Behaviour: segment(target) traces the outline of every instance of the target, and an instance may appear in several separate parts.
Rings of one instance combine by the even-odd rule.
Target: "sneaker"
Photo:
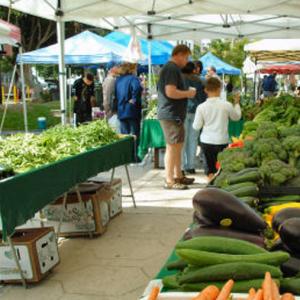
[[[181,190],[185,190],[188,189],[187,185],[185,185],[180,183],[174,182],[176,183],[165,183],[164,188],[167,189]]]
[[[180,178],[175,178],[175,183],[179,183],[185,185],[189,185],[194,183],[195,179],[196,178],[189,178],[184,176]]]

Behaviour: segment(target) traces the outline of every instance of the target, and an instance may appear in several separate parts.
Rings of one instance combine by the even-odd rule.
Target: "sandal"
[[[195,179],[196,178],[189,178],[184,176],[180,178],[175,178],[175,183],[183,184],[184,185],[189,185],[194,183]]]
[[[188,189],[187,185],[185,185],[181,183],[176,182],[174,183],[165,183],[164,188],[167,189],[181,190],[185,190]]]

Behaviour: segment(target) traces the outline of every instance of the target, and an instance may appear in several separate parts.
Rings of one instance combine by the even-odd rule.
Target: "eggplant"
[[[272,220],[272,228],[277,232],[282,223],[287,220],[291,218],[300,218],[300,208],[287,208],[283,209],[274,215],[273,219]]]
[[[281,225],[279,229],[279,234],[281,239],[286,246],[294,253],[299,255],[300,253],[300,218],[291,218],[286,220],[281,224]]]
[[[206,218],[198,211],[194,211],[193,216],[193,222],[196,224],[204,225],[206,226],[210,226],[214,224],[210,221],[210,220]]]
[[[195,237],[202,236],[218,236],[238,239],[247,241],[257,245],[263,248],[265,247],[264,239],[262,236],[254,234],[239,231],[221,227],[213,227],[207,226],[209,227],[199,225],[189,229],[184,233],[183,240],[186,240],[191,239]]]
[[[268,226],[261,216],[258,215],[255,211],[242,201],[230,193],[221,189],[215,188],[207,188],[199,191],[193,196],[193,207],[196,212],[200,212],[203,216],[211,221],[216,226],[220,226],[230,227],[234,229],[252,233],[262,233]]]
[[[300,258],[292,256],[290,256],[289,260],[283,263],[280,267],[284,277],[289,277],[296,276],[300,271]]]

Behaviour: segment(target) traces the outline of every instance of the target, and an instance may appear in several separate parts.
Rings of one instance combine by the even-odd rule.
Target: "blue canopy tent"
[[[156,65],[165,64],[169,59],[171,55],[173,47],[173,45],[166,41],[151,40],[149,41],[145,39],[139,39],[141,47],[142,54],[147,58],[150,51],[151,53],[151,62]],[[104,38],[110,41],[112,41],[119,44],[120,45],[127,47],[131,38],[131,35],[125,33],[119,32],[112,32],[107,35]],[[151,43],[151,50],[149,51],[149,43]]]
[[[126,48],[120,45],[89,31],[85,31],[65,40],[65,56],[64,54],[65,64],[69,65],[78,64],[96,64],[105,63],[113,61],[121,61]],[[46,47],[22,54],[22,62],[26,64],[58,64],[59,60],[59,44],[55,44],[50,46]],[[21,61],[18,54],[17,62]]]
[[[200,59],[203,64],[203,71],[204,75],[207,71],[207,69],[209,66],[213,66],[216,68],[217,72],[217,74],[238,75],[242,74],[241,73],[240,69],[237,68],[230,65],[223,61],[219,58],[211,53],[212,52],[207,52],[207,53],[200,58]]]

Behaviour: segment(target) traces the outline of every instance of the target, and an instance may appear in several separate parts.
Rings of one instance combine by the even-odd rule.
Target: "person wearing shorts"
[[[158,118],[164,133],[166,143],[165,166],[166,172],[165,185],[164,187],[168,189],[186,189],[188,184],[193,183],[194,179],[183,176],[181,169],[181,154],[184,142],[184,121],[186,116],[187,98],[192,98],[196,95],[196,90],[187,90],[181,70],[187,63],[192,51],[185,45],[178,45],[173,49],[171,59],[161,70],[158,83]]]
[[[221,81],[215,77],[211,77],[206,80],[205,91],[208,96],[206,101],[198,106],[196,110],[195,121],[194,119],[193,127],[196,131],[202,129],[201,136],[200,134],[201,149],[203,149],[204,155],[208,166],[206,173],[209,182],[217,171],[216,167],[217,157],[218,153],[222,151],[226,148],[229,142],[228,126],[229,120],[238,121],[241,117],[241,109],[239,104],[240,100],[240,94],[234,94],[234,105],[221,99],[220,97],[222,86]]]

